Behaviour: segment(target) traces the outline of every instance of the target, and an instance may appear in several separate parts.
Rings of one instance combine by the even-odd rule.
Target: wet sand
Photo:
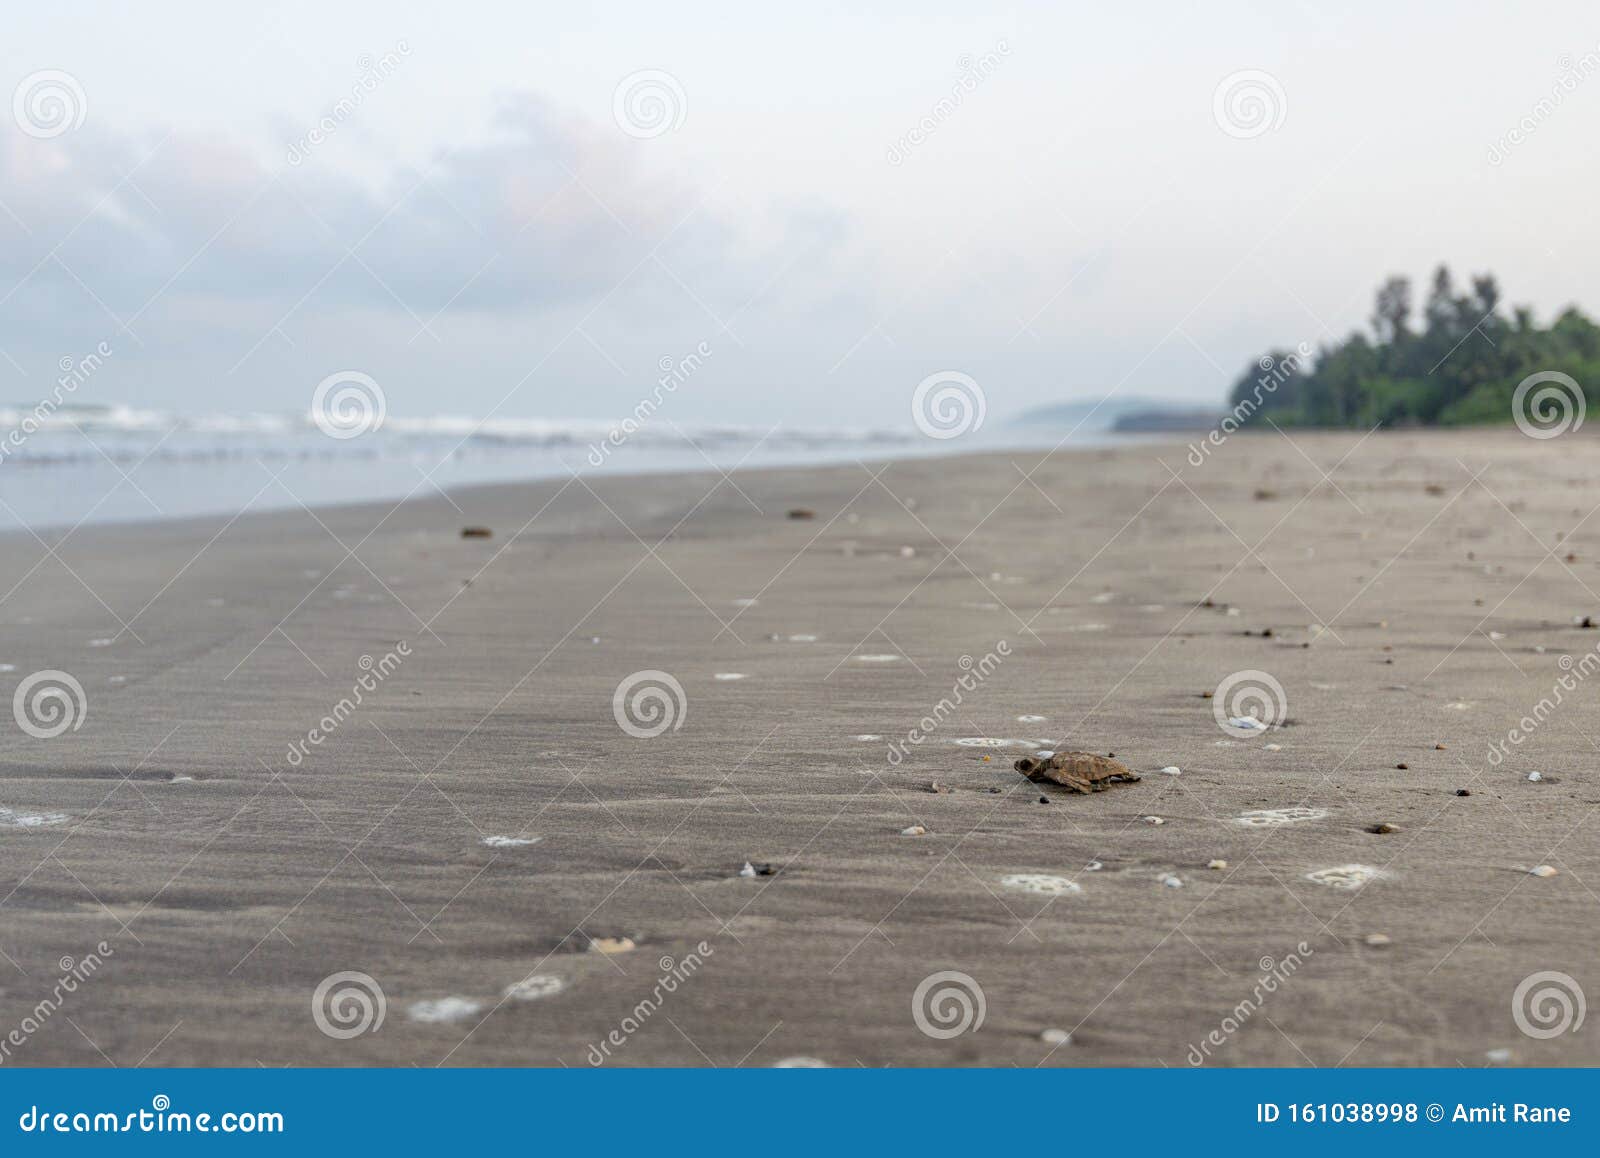
[[[1518,1029],[1512,996],[1524,977],[1553,970],[1600,994],[1598,691],[1580,682],[1497,766],[1486,755],[1600,639],[1573,619],[1600,614],[1600,524],[1592,517],[1600,442],[1488,432],[1235,436],[1197,467],[1178,443],[825,468],[493,487],[384,505],[123,527],[5,538],[0,565],[0,691],[45,668],[71,673],[88,701],[78,728],[41,740],[7,724],[0,777],[0,1033],[7,1065],[754,1065],[811,1057],[835,1065],[1189,1065],[1580,1064],[1598,1061],[1593,1028],[1541,1040]],[[1010,765],[1032,748],[963,746],[976,737],[1115,753],[1145,777],[1087,797],[1025,782]],[[1230,736],[1203,695],[1239,671],[1267,672],[1284,688],[1278,728]],[[632,672],[668,672],[684,693],[674,727],[642,739],[620,728],[612,697]],[[966,976],[922,986],[928,1028],[961,1007],[934,997],[948,983],[982,999],[982,1023],[948,1038],[923,1032],[913,1008],[919,982],[943,971]],[[326,979],[349,970],[382,989],[383,1022],[347,1038],[363,1019]],[[1308,878],[1350,864],[1379,871],[1354,891]],[[1045,896],[1004,882],[1022,875],[1061,877],[1079,890]],[[1293,807],[1309,818],[1278,825],[1240,824],[1243,813]],[[58,994],[60,979],[94,955],[93,974]],[[632,951],[601,953],[589,939],[630,938]],[[745,861],[775,866],[776,876],[740,877]]]

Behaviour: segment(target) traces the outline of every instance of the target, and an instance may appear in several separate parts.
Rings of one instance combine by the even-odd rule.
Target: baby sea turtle
[[[1085,752],[1056,752],[1046,757],[1024,757],[1015,763],[1014,768],[1034,782],[1052,782],[1084,794],[1101,791],[1115,782],[1137,782],[1142,778],[1127,766],[1114,759]]]

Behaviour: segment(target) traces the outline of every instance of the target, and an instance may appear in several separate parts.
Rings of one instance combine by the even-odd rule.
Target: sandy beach
[[[0,1038],[14,1034],[4,1065],[770,1065],[804,1058],[836,1065],[1593,1065],[1594,1034],[1530,1035],[1514,994],[1535,973],[1561,972],[1597,992],[1600,734],[1583,660],[1600,641],[1600,535],[1592,517],[1597,442],[1580,433],[1553,445],[1506,431],[1236,435],[1203,456],[1172,440],[1112,449],[489,487],[384,504],[5,537],[0,559],[1,687],[9,698],[31,672],[67,672],[84,690],[67,730],[39,738],[9,721],[0,755]],[[1115,754],[1144,777],[1087,797],[1026,781],[1011,764],[1039,747]],[[1283,690],[1266,731],[1224,728],[1210,697],[1234,673],[1265,673]],[[665,698],[613,704],[620,685],[643,671]],[[1577,687],[1524,727],[1565,674]]]

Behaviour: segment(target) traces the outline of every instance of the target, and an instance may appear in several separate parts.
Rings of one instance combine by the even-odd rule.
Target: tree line
[[[1244,373],[1233,386],[1229,405],[1247,421],[1267,416],[1280,425],[1351,426],[1458,425],[1512,421],[1512,394],[1524,377],[1542,371],[1559,371],[1581,384],[1600,382],[1600,328],[1575,307],[1566,308],[1547,328],[1539,328],[1529,307],[1516,307],[1504,315],[1498,283],[1492,274],[1472,277],[1467,291],[1459,292],[1446,265],[1436,270],[1419,318],[1414,316],[1412,284],[1406,276],[1389,277],[1377,291],[1372,321],[1373,337],[1359,331],[1329,347],[1270,350]]]

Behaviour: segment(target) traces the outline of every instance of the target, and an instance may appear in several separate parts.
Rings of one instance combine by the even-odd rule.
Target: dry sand
[[[1178,444],[764,472],[488,488],[388,505],[77,531],[51,554],[28,534],[9,535],[0,568],[4,694],[39,668],[71,672],[88,698],[79,729],[39,740],[7,725],[0,782],[0,1038],[22,1025],[4,1064],[586,1065],[614,1029],[608,1064],[768,1065],[799,1056],[841,1065],[1177,1065],[1216,1030],[1207,1065],[1486,1065],[1596,1061],[1594,1027],[1542,1041],[1517,1029],[1512,993],[1530,973],[1557,970],[1600,994],[1598,687],[1581,686],[1497,767],[1485,752],[1557,684],[1561,654],[1585,655],[1600,639],[1572,619],[1600,613],[1595,441],[1537,442],[1509,432],[1235,437],[1196,467]],[[1146,777],[1090,797],[1040,790],[1010,769],[1023,750],[960,747],[961,737],[1040,739],[1123,758]],[[1269,672],[1286,690],[1286,725],[1252,738],[1225,735],[1203,694],[1244,669]],[[626,735],[612,713],[618,682],[647,668],[672,674],[687,700],[677,728],[649,740]],[[383,1025],[343,1041],[318,1029],[312,993],[341,970],[368,974],[384,993]],[[982,1027],[946,1039],[922,1033],[912,1012],[918,983],[941,970],[966,974],[983,995]],[[287,754],[401,640],[411,652],[295,767]],[[988,653],[1001,660],[897,765],[886,754]],[[38,1018],[39,1002],[103,940],[99,971]],[[1306,874],[1354,863],[1382,870],[1357,892],[1315,883]],[[1029,872],[1076,880],[1081,893],[1048,898],[1001,883]],[[1327,815],[1278,828],[1240,825],[1243,812],[1298,806]],[[501,994],[527,976],[559,978],[561,991],[529,1001]],[[630,937],[632,952],[600,953],[588,938]],[[775,877],[740,878],[746,860],[780,867]],[[659,978],[696,966],[655,1004]],[[487,836],[538,837],[535,844],[491,848]]]

